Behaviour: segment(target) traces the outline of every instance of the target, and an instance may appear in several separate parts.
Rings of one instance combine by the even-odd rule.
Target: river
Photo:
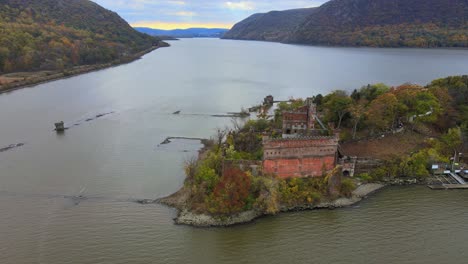
[[[288,213],[259,219],[253,223],[224,229],[202,229],[173,225],[174,210],[160,205],[142,205],[135,203],[135,199],[161,197],[175,191],[183,184],[183,162],[195,155],[200,146],[199,141],[177,140],[170,144],[159,145],[167,136],[208,137],[218,129],[230,125],[231,119],[210,116],[234,111],[259,103],[265,95],[272,94],[277,98],[304,97],[339,89],[351,90],[370,83],[383,82],[394,86],[407,82],[426,84],[435,78],[468,73],[468,50],[417,49],[325,48],[272,43],[205,39],[171,41],[172,47],[156,50],[133,63],[35,86],[0,95],[0,148],[21,142],[25,145],[0,153],[0,264],[41,263],[362,263],[465,263],[468,256],[468,215],[466,191],[432,191],[423,187],[387,188],[352,208]],[[71,128],[63,134],[53,132],[53,123],[62,120]],[[104,112],[111,114],[95,118]],[[179,110],[181,115],[172,115]]]

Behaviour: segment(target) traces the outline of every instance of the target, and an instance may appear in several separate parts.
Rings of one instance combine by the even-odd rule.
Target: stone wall
[[[383,165],[383,162],[380,160],[369,158],[357,158],[356,161],[355,166],[354,175],[358,175],[364,173],[369,173]]]

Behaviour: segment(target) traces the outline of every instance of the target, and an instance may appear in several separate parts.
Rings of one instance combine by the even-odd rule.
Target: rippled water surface
[[[305,96],[341,89],[352,90],[368,83],[383,82],[393,85],[409,82],[424,84],[435,78],[458,74],[466,74],[468,70],[468,50],[374,49],[324,48],[253,42],[195,39],[173,42],[173,47],[158,50],[133,63],[72,78],[48,83],[0,95],[0,148],[21,142],[25,145],[0,153],[0,263],[307,263],[466,263],[468,230],[468,191],[431,191],[423,187],[388,188],[353,208],[289,213],[260,219],[253,223],[226,229],[201,229],[173,225],[174,210],[160,205],[142,205],[134,203],[135,199],[160,197],[176,191],[183,181],[182,163],[197,153],[200,143],[188,140],[177,140],[167,145],[158,146],[167,136],[210,137],[216,129],[230,124],[230,119],[210,116],[239,110],[259,102],[269,93],[281,98]],[[53,123],[61,120],[71,127],[63,136],[53,133]],[[114,112],[98,119],[98,114]],[[72,199],[77,195],[83,195],[84,199]],[[171,114],[180,109],[181,115]]]

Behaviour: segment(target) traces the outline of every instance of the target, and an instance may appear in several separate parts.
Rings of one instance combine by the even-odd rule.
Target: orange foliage
[[[208,202],[210,212],[214,214],[230,214],[240,212],[244,209],[245,206],[250,193],[251,181],[250,177],[244,172],[237,168],[228,168],[224,173],[219,182],[216,186]]]

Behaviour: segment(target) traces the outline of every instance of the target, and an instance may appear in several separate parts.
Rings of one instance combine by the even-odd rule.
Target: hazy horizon
[[[92,0],[100,5],[119,14],[123,18],[133,27],[143,27],[166,30],[196,28],[217,28],[230,29],[236,23],[255,13],[266,12],[274,10],[282,10],[313,7],[319,6],[329,0],[294,0],[290,1],[270,0],[241,1],[207,0],[191,1],[193,0],[182,0],[178,1],[174,0],[155,1],[143,0]]]

